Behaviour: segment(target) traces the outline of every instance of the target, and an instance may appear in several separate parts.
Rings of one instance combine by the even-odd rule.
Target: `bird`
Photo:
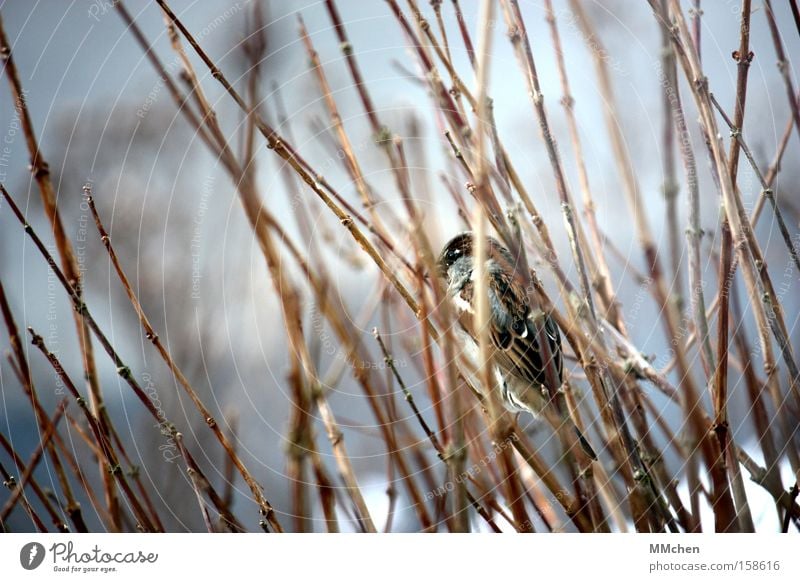
[[[488,275],[488,288],[490,354],[489,359],[506,408],[515,412],[528,412],[536,418],[556,411],[561,426],[571,426],[576,434],[583,449],[593,459],[597,458],[588,441],[565,412],[557,409],[558,404],[553,401],[563,382],[563,361],[561,335],[558,327],[551,316],[540,309],[532,309],[526,290],[516,273],[519,268],[524,268],[508,249],[492,237],[486,237],[486,254],[485,271]],[[479,367],[477,337],[474,318],[475,312],[476,270],[475,265],[476,239],[471,231],[459,233],[445,244],[437,260],[438,275],[446,282],[447,295],[457,311],[456,332],[461,341],[466,358]]]

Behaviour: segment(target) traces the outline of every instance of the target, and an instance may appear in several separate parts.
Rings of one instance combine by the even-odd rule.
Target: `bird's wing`
[[[550,317],[540,311],[534,316],[528,305],[524,289],[514,280],[497,272],[495,277],[490,278],[489,295],[491,318],[489,334],[493,349],[491,356],[504,373],[513,375],[535,388],[546,387],[551,394],[561,385],[562,376],[561,340],[559,330]],[[474,282],[468,279],[453,298],[459,312],[458,319],[460,327],[471,337],[477,338],[473,306]],[[544,360],[540,347],[537,327],[542,325],[549,359]],[[551,387],[547,379],[546,364],[551,361],[554,366],[556,385]]]
[[[514,281],[499,276],[489,290],[494,315],[490,335],[494,344],[498,348],[496,356],[498,364],[506,371],[536,387],[547,387],[549,392],[558,389],[562,380],[561,340],[559,330],[551,318],[542,312],[532,313],[530,309],[523,289]],[[555,387],[548,380],[547,366],[551,361],[553,365]],[[540,345],[540,335],[537,329],[541,327],[547,346],[546,355]]]

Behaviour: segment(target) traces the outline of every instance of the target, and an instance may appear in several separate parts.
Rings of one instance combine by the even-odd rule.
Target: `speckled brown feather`
[[[494,347],[492,357],[502,371],[524,381],[534,389],[544,387],[550,395],[559,388],[562,378],[561,338],[557,327],[549,316],[541,314],[549,355],[554,365],[556,386],[550,386],[546,367],[539,344],[536,323],[533,319],[525,290],[513,275],[516,266],[511,254],[495,240],[490,238],[487,247],[487,259],[495,265],[489,278],[489,290],[492,315],[489,336]],[[477,337],[475,332],[472,311],[465,306],[472,306],[474,291],[474,283],[471,278],[465,281],[457,293],[460,305],[464,306],[459,317],[460,323],[471,337]],[[472,235],[464,234],[453,239],[445,248],[440,259],[440,270],[446,274],[448,263],[448,251],[451,260],[455,257],[472,254]]]
[[[487,238],[487,262],[491,319],[489,334],[492,349],[489,356],[502,379],[500,387],[505,404],[515,410],[526,410],[536,415],[543,411],[547,416],[558,415],[553,426],[566,427],[570,425],[585,453],[593,459],[597,457],[588,441],[574,423],[555,397],[562,384],[563,368],[560,332],[550,316],[540,311],[531,311],[526,291],[513,275],[519,267],[510,252],[493,239]],[[451,296],[459,312],[459,325],[473,344],[477,337],[474,322],[473,298],[475,292],[471,233],[462,233],[446,244],[439,258],[438,267],[441,276],[447,279]],[[547,405],[551,401],[555,401],[556,407],[550,410]],[[539,340],[544,338],[547,349],[542,349]]]

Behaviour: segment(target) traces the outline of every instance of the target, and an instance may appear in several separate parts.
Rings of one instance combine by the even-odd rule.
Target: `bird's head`
[[[446,243],[438,258],[437,264],[439,275],[449,284],[454,280],[462,277],[467,273],[471,271],[473,267],[473,236],[471,232],[465,232],[456,236]]]
[[[437,265],[440,276],[449,284],[460,279],[471,272],[474,267],[475,238],[470,231],[459,234],[446,243],[438,258]],[[491,270],[499,269],[512,273],[518,267],[510,252],[494,238],[487,237],[487,260]]]

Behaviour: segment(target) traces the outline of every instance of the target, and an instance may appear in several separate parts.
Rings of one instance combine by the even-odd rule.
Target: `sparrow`
[[[551,317],[542,310],[531,308],[526,290],[515,275],[518,268],[524,268],[508,249],[493,238],[487,237],[485,271],[488,275],[490,360],[504,405],[511,411],[527,411],[537,418],[540,414],[555,411],[548,408],[563,384],[563,365],[561,335],[559,329]],[[446,243],[438,258],[437,265],[440,277],[446,282],[447,293],[458,314],[456,330],[462,341],[467,358],[477,364],[477,335],[474,322],[475,306],[476,274],[474,254],[475,240],[472,232],[463,232]],[[590,445],[568,416],[561,411],[556,411],[560,413],[560,426],[571,426],[576,433],[583,449],[593,460],[597,458]],[[540,346],[540,338],[546,342],[546,347]]]

